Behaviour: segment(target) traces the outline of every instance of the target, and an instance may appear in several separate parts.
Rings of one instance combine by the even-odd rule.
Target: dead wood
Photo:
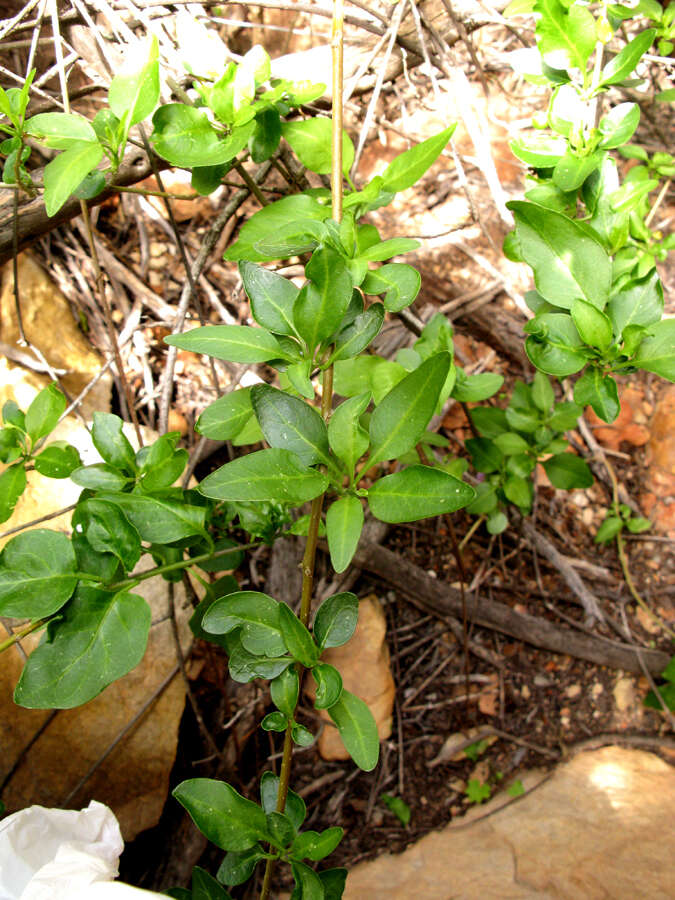
[[[477,600],[470,595],[466,597],[467,614],[471,622],[500,632],[530,644],[552,652],[569,655],[611,668],[643,674],[636,650],[629,646],[560,627],[530,615],[518,613],[506,605],[483,597]],[[422,569],[387,549],[373,544],[362,544],[355,557],[355,565],[376,575],[421,608],[441,616],[462,617],[461,594],[458,590],[431,577]],[[645,666],[651,674],[660,674],[669,662],[669,656],[664,652],[639,648]]]

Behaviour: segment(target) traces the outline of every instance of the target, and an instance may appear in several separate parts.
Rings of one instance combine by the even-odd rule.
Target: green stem
[[[0,643],[0,654],[33,632],[45,626],[49,621],[48,617],[34,622],[25,628],[12,634],[11,636],[4,641]]]
[[[616,537],[618,554],[626,584],[632,596],[640,608],[654,621],[658,624],[665,633],[675,640],[675,633],[648,605],[638,592],[635,585],[630,571],[623,538],[620,531]]]

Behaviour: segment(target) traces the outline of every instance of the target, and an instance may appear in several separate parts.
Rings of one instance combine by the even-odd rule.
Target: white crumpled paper
[[[0,900],[140,900],[162,896],[113,881],[118,872],[118,861],[124,846],[118,822],[110,808],[92,800],[87,808],[79,811],[56,809],[33,806],[8,816],[0,821]]]

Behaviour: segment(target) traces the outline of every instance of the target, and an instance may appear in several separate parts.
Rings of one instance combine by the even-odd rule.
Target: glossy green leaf
[[[638,126],[640,118],[640,109],[637,103],[621,103],[614,107],[604,116],[600,120],[598,127],[602,135],[601,148],[608,149],[619,147],[629,141]]]
[[[69,148],[60,153],[46,165],[43,176],[44,180],[44,196],[45,210],[50,217],[55,215],[77,188],[90,171],[96,167],[103,157],[103,149],[97,141],[75,141]]]
[[[529,359],[536,368],[548,374],[563,377],[574,374],[582,369],[586,363],[588,357],[581,351],[582,343],[572,319],[569,315],[554,313],[544,313],[529,322],[525,330],[533,328],[541,329],[538,334],[526,337],[525,348]]]
[[[641,342],[632,362],[637,367],[656,374],[672,382],[675,381],[675,319],[665,319],[650,326],[649,331],[649,336]]]
[[[503,462],[503,453],[491,438],[468,438],[465,445],[471,457],[473,467],[479,472],[487,474],[498,470]]]
[[[262,806],[266,813],[274,812],[277,807],[279,785],[280,777],[268,771],[261,776],[260,790]],[[300,828],[306,816],[306,806],[303,799],[293,791],[289,790],[286,802],[285,814],[290,820],[296,830]]]
[[[571,453],[562,453],[551,457],[542,463],[546,473],[554,487],[566,490],[588,488],[593,484],[593,476],[587,463],[579,457]]]
[[[510,142],[509,146],[513,154],[528,165],[534,168],[553,168],[564,155],[567,149],[567,141],[559,136],[546,133],[539,133],[525,137],[520,137]]]
[[[602,310],[608,301],[611,278],[611,260],[601,244],[583,226],[561,214],[524,201],[513,201],[507,205],[514,214],[519,242],[523,257],[534,270],[535,283],[539,293],[553,305],[569,309],[576,298],[583,298]]]
[[[351,592],[343,592],[327,598],[318,608],[313,626],[314,634],[321,650],[333,647],[341,646],[347,642],[353,634],[358,620],[358,597]]]
[[[183,334],[169,336],[165,339],[165,343],[193,352],[206,354],[217,359],[242,363],[259,363],[278,358],[286,358],[286,355],[276,338],[263,329],[236,325],[218,325],[196,328]]]
[[[359,260],[372,262],[383,261],[402,254],[416,250],[421,246],[419,241],[407,238],[395,238],[381,241],[371,246],[366,250],[361,252],[359,256]]]
[[[581,406],[590,405],[598,417],[604,421],[610,423],[616,419],[620,411],[620,405],[616,383],[610,375],[603,375],[603,371],[592,365],[583,373],[574,385],[574,401]]]
[[[6,522],[11,516],[19,499],[25,490],[27,482],[25,468],[23,461],[10,466],[5,469],[0,476],[0,522]]]
[[[231,135],[223,139],[211,124],[206,113],[192,106],[176,103],[159,106],[153,117],[154,129],[150,138],[156,152],[173,165],[184,167],[198,167],[211,166],[229,162],[245,147],[255,128],[253,121],[234,129]]]
[[[318,659],[319,651],[310,633],[285,603],[279,603],[278,608],[280,629],[287,649],[294,658],[307,667],[315,665]]]
[[[456,127],[456,123],[444,130],[401,154],[389,164],[382,174],[383,181],[382,186],[384,190],[396,193],[407,189],[417,182],[437,159],[449,141]]]
[[[331,560],[334,570],[338,573],[345,571],[349,565],[356,551],[364,522],[364,513],[359,499],[352,495],[345,495],[332,503],[326,514],[326,531]]]
[[[370,393],[364,393],[351,398],[343,402],[334,410],[328,424],[328,435],[330,446],[335,454],[345,465],[351,477],[356,463],[367,450],[369,445],[369,435],[359,423],[359,418],[366,409],[370,401]]]
[[[319,861],[327,856],[335,850],[343,837],[344,831],[339,827],[331,827],[320,833],[313,831],[305,831],[296,837],[291,848],[292,858],[299,859],[309,858],[313,861]]]
[[[327,489],[329,481],[323,474],[303,465],[293,452],[275,448],[258,451],[239,458],[221,467],[202,481],[198,489],[207,497],[237,501],[275,501],[297,505],[314,498]]]
[[[405,828],[409,823],[411,816],[411,812],[410,808],[401,797],[397,797],[384,793],[380,798],[385,805],[399,820]]]
[[[271,681],[270,686],[271,698],[276,707],[289,719],[293,718],[298,701],[299,693],[299,677],[295,666],[289,666],[284,672]]]
[[[596,40],[595,19],[587,8],[577,5],[567,6],[557,0],[537,0],[534,10],[542,15],[536,24],[536,33],[539,50],[546,64],[555,69],[565,69],[576,68],[585,73],[587,62],[595,46]]]
[[[148,46],[138,45],[135,57],[113,79],[110,85],[108,96],[109,105],[112,111],[120,120],[124,119],[126,128],[141,122],[152,113],[159,99],[159,54],[157,37],[153,35],[150,39]]]
[[[249,653],[271,657],[284,655],[286,648],[281,633],[279,615],[279,605],[276,600],[263,593],[252,591],[239,591],[218,599],[210,606],[202,620],[202,627],[206,632],[214,634],[228,634],[236,628],[241,628],[240,637],[242,645]]]
[[[314,744],[315,740],[315,736],[309,729],[302,725],[296,723],[291,726],[291,731],[292,741],[297,745],[304,748],[308,747]]]
[[[251,309],[253,316],[262,327],[277,334],[292,335],[296,333],[293,323],[293,305],[300,290],[287,278],[253,263],[242,260],[238,266],[246,292],[251,302]]]
[[[549,378],[543,373],[538,371],[535,374],[532,385],[532,399],[537,408],[542,412],[548,412],[554,404],[555,398],[554,391]]]
[[[463,507],[473,500],[475,493],[471,487],[453,476],[439,469],[420,465],[409,467],[391,475],[379,479],[368,491],[368,504],[373,515],[382,521],[393,523],[407,522],[451,512]]]
[[[384,306],[380,303],[374,303],[362,313],[356,316],[354,321],[341,330],[335,340],[334,351],[330,358],[329,363],[355,357],[370,345],[370,344],[380,331],[384,320]]]
[[[623,522],[621,518],[615,515],[609,514],[601,524],[594,538],[594,543],[607,543],[623,530]]]
[[[249,653],[243,646],[235,633],[227,638],[227,647],[229,658],[228,663],[230,678],[240,683],[248,683],[258,678],[270,680],[276,677],[290,665],[292,661],[289,656],[277,657],[260,656]]]
[[[225,260],[246,260],[258,262],[278,258],[275,253],[265,254],[255,247],[267,238],[273,237],[290,222],[311,219],[320,222],[330,217],[331,213],[330,205],[326,206],[319,203],[316,199],[305,194],[294,194],[276,201],[261,209],[248,219],[240,229],[239,238],[226,252],[224,256]]]
[[[257,114],[255,118],[255,130],[249,141],[249,148],[253,162],[260,164],[269,158],[277,150],[281,137],[281,121],[278,110],[273,107],[268,107]]]
[[[312,351],[323,341],[330,337],[339,326],[352,298],[352,278],[342,257],[335,251],[325,246],[314,251],[305,271],[310,283],[301,290],[294,307],[293,316],[297,330]]]
[[[371,415],[370,430],[371,454],[368,465],[397,457],[412,449],[429,422],[435,410],[440,392],[445,382],[450,366],[450,356],[445,352],[431,357],[401,381],[387,394]]]
[[[314,666],[312,670],[312,675],[316,684],[316,690],[314,706],[318,709],[325,709],[329,708],[339,701],[343,688],[342,679],[337,669],[330,665],[321,663]]]
[[[350,692],[343,690],[340,701],[328,710],[330,716],[335,723],[345,747],[358,767],[365,771],[372,771],[377,764],[379,756],[379,738],[376,724],[370,711],[364,701]]]
[[[32,529],[16,536],[7,543],[0,556],[0,615],[21,618],[39,619],[48,616],[59,610],[71,596],[77,585],[75,556],[71,542],[64,534],[46,529]]]
[[[275,233],[259,240],[255,245],[255,250],[262,254],[262,258],[285,259],[308,252],[314,249],[324,240],[326,232],[325,228],[321,223],[312,219],[292,221],[280,226]]]
[[[267,814],[267,821],[268,829],[273,839],[273,845],[279,848],[286,848],[290,846],[297,835],[297,831],[288,816],[281,812],[273,811]]]
[[[556,164],[553,173],[553,180],[556,186],[563,192],[572,192],[580,188],[587,178],[600,167],[603,157],[602,153],[598,152],[582,156],[578,156],[568,149],[565,154]]]
[[[93,444],[105,462],[127,474],[134,474],[136,470],[135,454],[131,445],[123,432],[123,421],[117,416],[104,412],[96,411],[93,416],[92,437]]]
[[[190,900],[232,900],[230,894],[220,885],[216,879],[203,869],[198,866],[193,866],[191,886],[192,887]]]
[[[295,122],[283,122],[282,127],[282,134],[284,138],[291,147],[303,166],[319,174],[327,174],[331,173],[332,157],[331,143],[332,139],[332,121],[327,118],[319,117]],[[354,146],[347,133],[343,129],[342,140],[342,167],[343,173],[347,174],[350,170],[354,160]]]
[[[298,861],[291,861],[291,868],[296,885],[296,889],[293,893],[292,900],[325,900],[323,886],[318,874],[309,867]]]
[[[116,505],[96,498],[90,498],[78,503],[72,521],[73,528],[81,529],[88,542],[94,550],[100,553],[113,553],[125,569],[132,572],[141,555],[141,540],[138,532]]]
[[[578,418],[582,413],[582,408],[576,403],[564,402],[555,404],[554,410],[549,420],[550,427],[560,431],[566,431],[576,427]]]
[[[143,540],[159,544],[169,543],[204,533],[206,508],[143,495],[135,493],[123,493],[101,492],[99,499],[116,504],[137,530]]]
[[[48,147],[55,149],[64,150],[72,146],[73,142],[97,142],[96,132],[88,120],[79,115],[56,112],[58,113],[44,113],[31,117],[25,124],[25,132],[33,136]]]
[[[419,272],[410,265],[402,263],[386,264],[375,270],[369,271],[361,285],[362,290],[367,294],[384,294],[384,308],[391,312],[397,312],[409,306],[415,299],[419,292],[421,284],[421,277]]]
[[[108,491],[121,491],[132,481],[131,477],[123,474],[115,467],[107,463],[102,463],[76,468],[71,474],[71,481],[83,488]]]
[[[592,304],[580,299],[573,301],[570,312],[578,333],[584,342],[593,347],[603,350],[609,349],[612,339],[612,325],[608,316]]]
[[[630,282],[622,288],[620,292],[612,296],[608,309],[608,313],[613,325],[615,335],[621,335],[628,326],[634,325],[647,326],[659,321],[662,317],[664,306],[663,291],[658,272],[654,269],[644,277],[636,281]]]
[[[479,402],[493,396],[500,388],[504,381],[504,377],[496,373],[485,372],[474,375],[458,377],[452,389],[452,397],[460,402]]]
[[[251,402],[262,431],[268,443],[273,447],[293,452],[304,466],[310,466],[320,462],[331,466],[327,429],[320,413],[306,402],[265,384],[258,384],[251,389]]]
[[[492,438],[508,430],[509,428],[504,411],[495,407],[477,407],[470,410],[470,415],[474,426],[481,436],[488,438]]]
[[[657,31],[653,29],[647,29],[631,41],[615,56],[605,65],[602,71],[599,87],[602,87],[618,83],[629,77],[643,56],[651,46]]]
[[[247,423],[254,415],[251,403],[250,388],[238,388],[219,398],[205,409],[199,417],[195,425],[195,430],[200,434],[214,440],[230,440],[236,437]]]
[[[286,715],[279,711],[275,711],[266,715],[261,722],[261,727],[266,731],[271,731],[279,733],[284,732],[287,728],[289,723]]]
[[[172,792],[172,796],[179,801],[188,812],[198,829],[214,844],[224,850],[239,852],[253,848],[258,841],[268,839],[268,834],[265,814],[262,808],[255,803],[242,797],[233,787],[223,782],[205,778],[196,778],[181,782]]]
[[[81,459],[76,448],[62,441],[56,441],[49,444],[34,460],[35,469],[44,476],[54,478],[68,478],[74,470],[81,466]]]
[[[219,881],[230,886],[234,886],[245,883],[251,876],[257,864],[264,856],[264,850],[256,843],[254,846],[245,851],[237,852],[228,852],[224,858],[218,870],[217,877]]]
[[[87,703],[111,683],[126,674],[139,663],[145,651],[151,620],[150,608],[142,597],[125,592],[115,593],[80,585],[73,599],[63,610],[63,616],[54,627],[47,642],[41,644],[29,657],[16,688],[14,698],[18,705],[33,708],[71,708]]]
[[[509,501],[524,510],[529,510],[532,504],[533,496],[533,489],[531,481],[519,475],[510,475],[504,482],[503,487],[504,493]]]
[[[521,435],[511,432],[506,432],[494,438],[494,443],[505,456],[514,455],[529,452],[530,446]]]

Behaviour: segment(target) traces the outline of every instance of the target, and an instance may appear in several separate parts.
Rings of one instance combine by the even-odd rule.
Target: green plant
[[[385,792],[380,798],[389,811],[395,815],[403,826],[407,827],[411,818],[411,810],[407,803],[400,797],[393,796]]]
[[[490,798],[491,794],[491,788],[489,784],[481,782],[477,779],[470,779],[464,792],[471,803],[479,805]]]
[[[644,705],[654,709],[661,710],[663,703],[670,711],[675,711],[675,657],[673,657],[661,675],[662,683],[657,685],[658,697],[655,690],[650,690],[644,700]]]

